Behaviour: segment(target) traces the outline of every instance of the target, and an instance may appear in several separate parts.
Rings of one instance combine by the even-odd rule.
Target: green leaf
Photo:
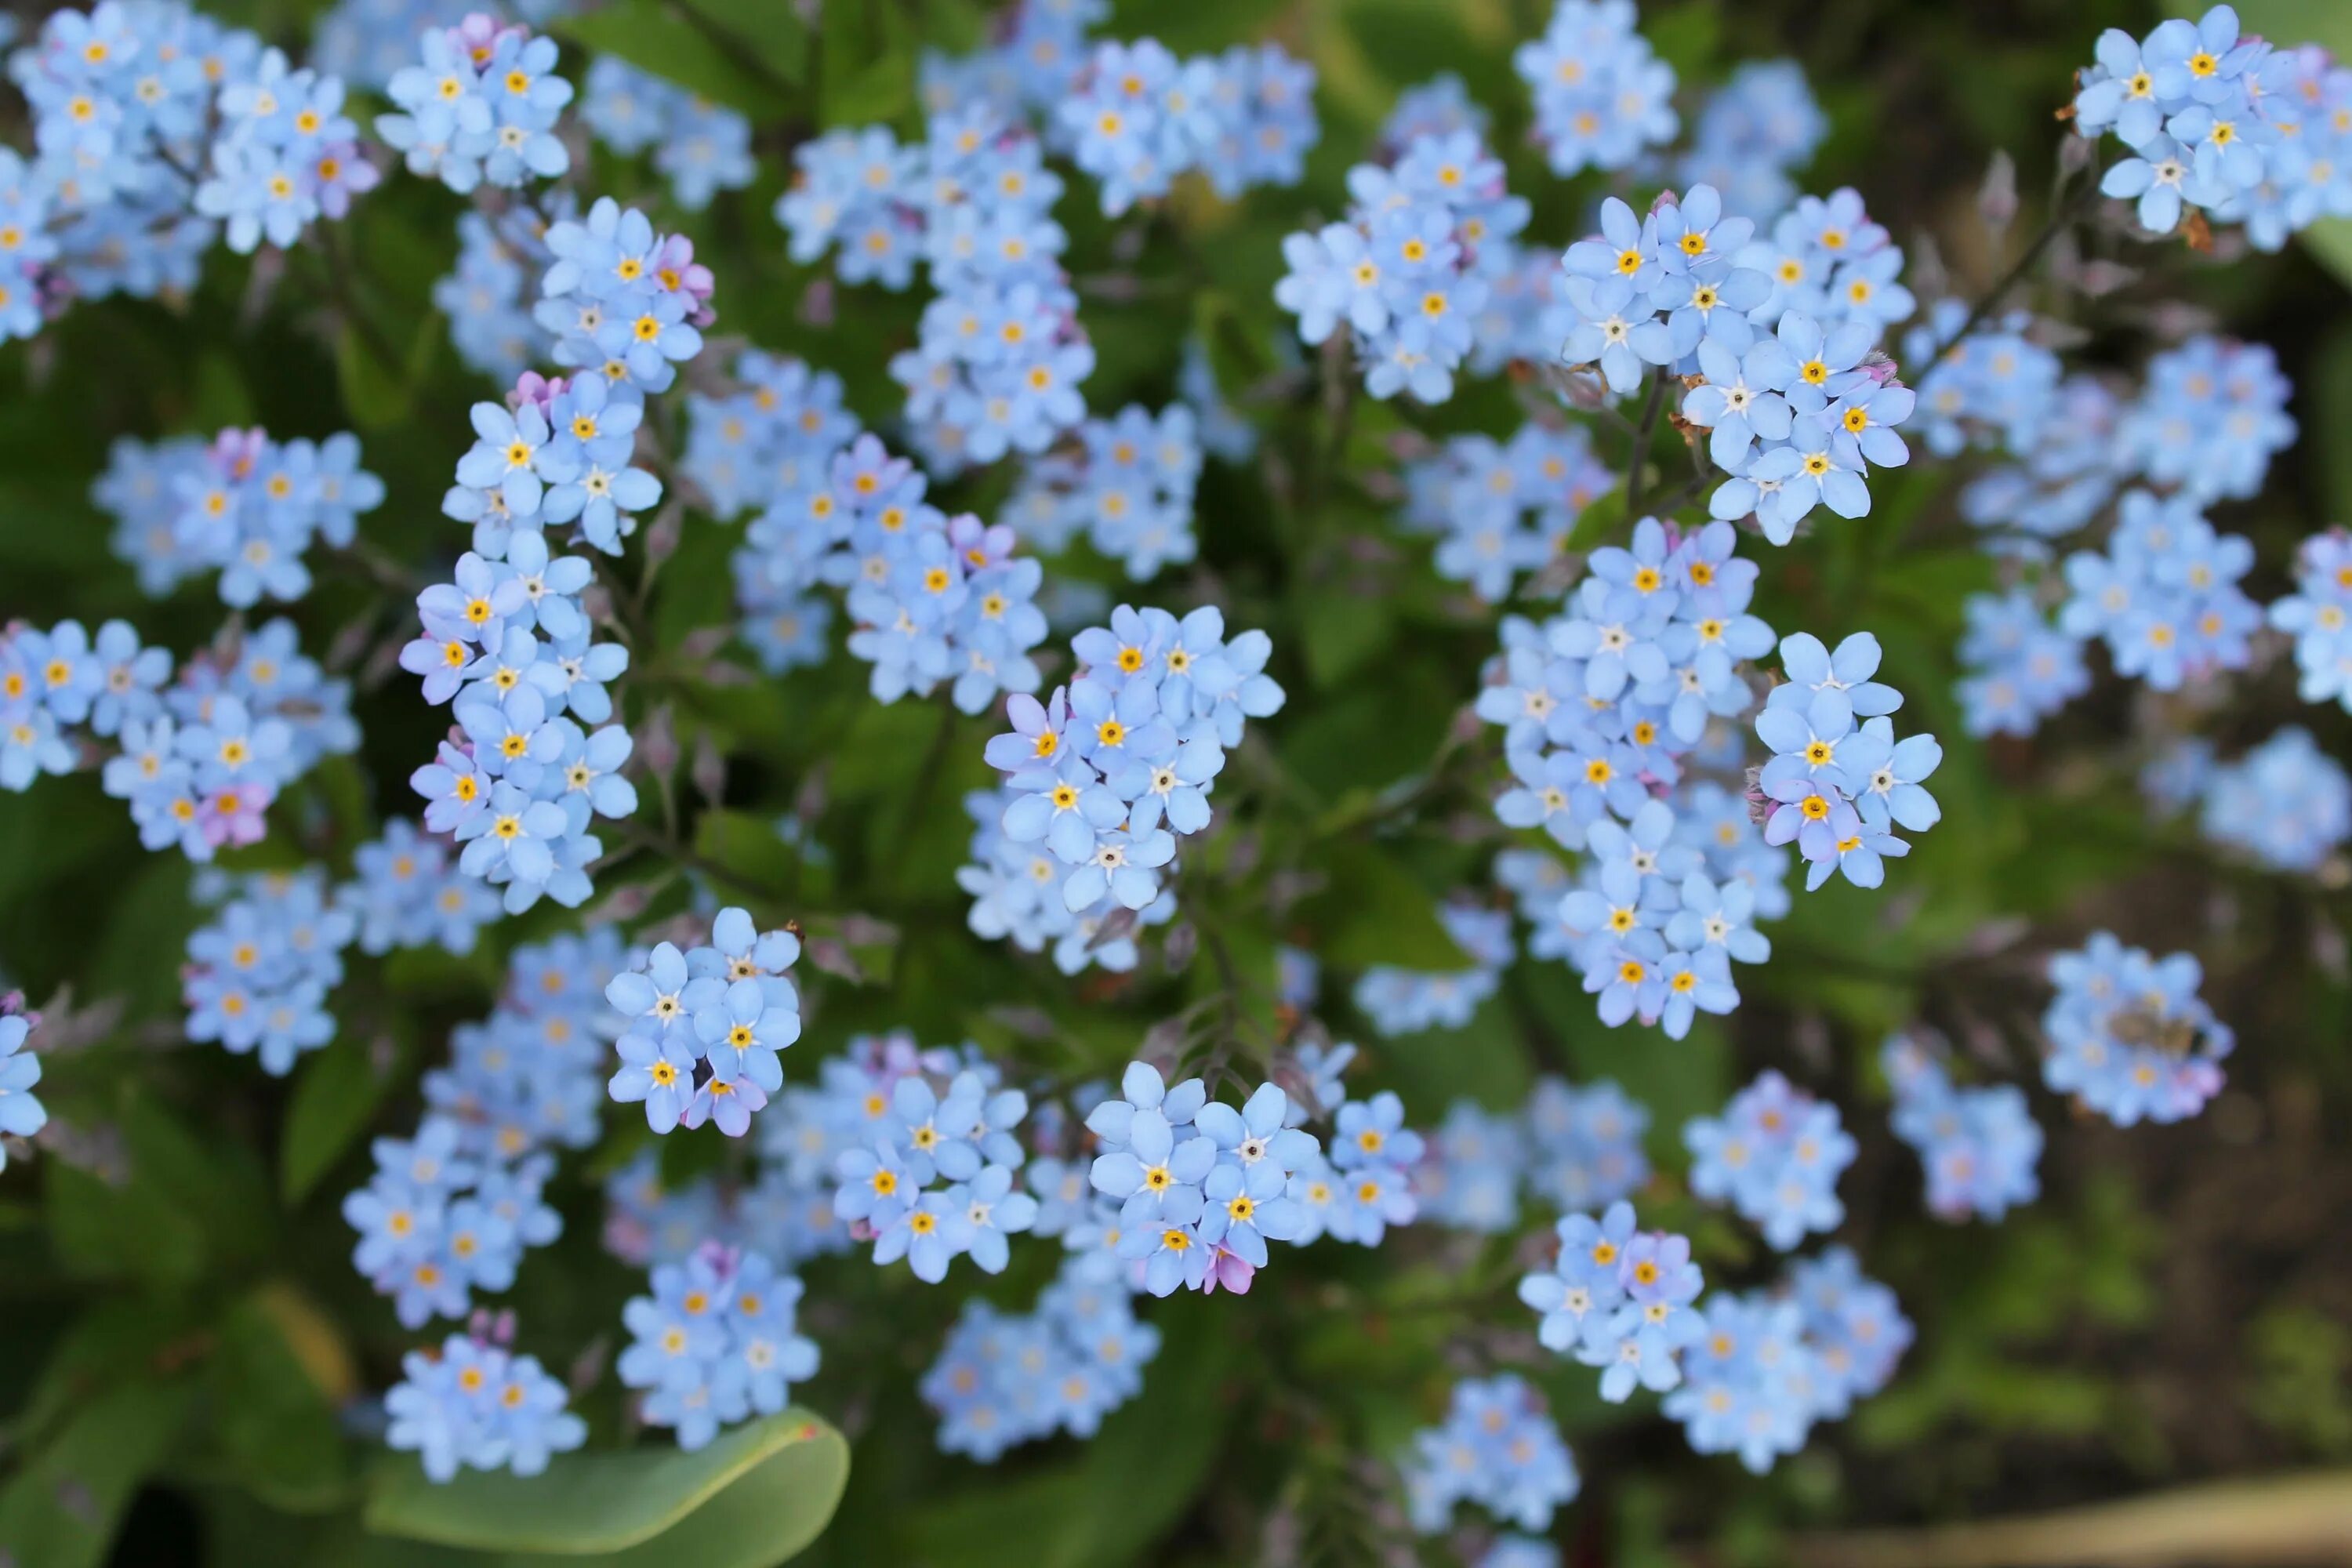
[[[438,319],[418,324],[410,341],[404,363],[387,363],[389,350],[381,335],[373,336],[352,322],[345,321],[337,332],[336,366],[342,404],[355,426],[373,432],[399,425],[410,418],[420,386],[429,374],[442,332]]]
[[[1343,969],[1391,964],[1424,973],[1459,972],[1474,966],[1437,918],[1435,899],[1413,874],[1381,849],[1367,844],[1336,846],[1328,858],[1328,885],[1303,906],[1303,913],[1318,932],[1311,949],[1320,958]]]
[[[554,1555],[584,1568],[772,1568],[797,1553],[823,1531],[839,1500],[849,1469],[849,1446],[837,1431],[796,1407],[730,1432],[697,1453],[666,1447],[559,1457],[543,1475],[532,1478],[470,1470],[436,1486],[408,1457],[384,1465],[362,1518],[370,1532],[537,1562]]]
[[[620,0],[619,4],[555,23],[551,30],[588,48],[609,53],[716,103],[756,118],[774,118],[785,106],[779,89],[713,35],[707,17],[702,24],[681,5],[666,4],[664,0]],[[774,6],[775,20],[788,16],[785,6]]]
[[[1332,585],[1302,593],[1298,609],[1303,626],[1305,651],[1310,673],[1318,685],[1327,687],[1339,683],[1388,645],[1394,634],[1393,613],[1386,596],[1347,592],[1343,586]]]
[[[827,128],[860,126],[894,121],[911,108],[915,100],[914,41],[897,5],[860,0],[824,0],[821,19],[822,49],[819,90],[822,121]]]
[[[299,1203],[349,1147],[365,1127],[390,1084],[390,1074],[379,1069],[364,1037],[336,1039],[304,1065],[293,1093],[280,1147],[280,1186],[289,1205]]]
[[[704,813],[695,823],[694,847],[698,855],[726,868],[739,884],[730,884],[729,896],[748,888],[769,889],[779,899],[792,884],[796,859],[767,819],[748,812],[717,808]]]
[[[1612,488],[1587,506],[1579,515],[1562,548],[1570,552],[1586,552],[1603,544],[1623,529],[1627,520],[1626,496],[1622,489]]]
[[[104,1561],[122,1513],[144,1477],[159,1463],[179,1432],[192,1393],[185,1384],[146,1380],[116,1387],[82,1405],[53,1441],[47,1443],[0,1494],[0,1545],[24,1568],[95,1568]]]
[[[318,1310],[282,1287],[239,1301],[223,1319],[204,1371],[211,1420],[208,1432],[220,1468],[238,1484],[281,1509],[295,1512],[322,1511],[344,1504],[351,1482],[350,1455],[321,1384],[308,1367],[293,1336],[332,1336],[334,1328]],[[336,1340],[326,1354],[347,1385],[351,1377],[347,1354]]]
[[[684,0],[685,9],[709,37],[729,49],[743,51],[782,82],[797,86],[804,79],[807,52],[807,29],[793,7],[780,0]]]
[[[58,1162],[46,1171],[47,1208],[52,1244],[68,1270],[86,1276],[140,1279],[161,1286],[190,1281],[201,1274],[207,1259],[247,1256],[268,1247],[270,1237],[262,1221],[271,1213],[267,1187],[243,1157],[243,1146],[198,1137],[180,1125],[151,1097],[131,1099],[120,1123],[128,1171],[118,1183]]]
[[[1391,86],[1401,87],[1423,81],[1442,69],[1463,78],[1475,99],[1496,101],[1514,86],[1504,58],[1492,48],[1482,48],[1467,31],[1467,8],[1429,5],[1418,0],[1349,0],[1341,12],[1342,22],[1367,60]]]

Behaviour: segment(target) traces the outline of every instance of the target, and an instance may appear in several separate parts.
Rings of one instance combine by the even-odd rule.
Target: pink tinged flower
[[[200,804],[200,829],[205,842],[215,848],[241,847],[258,842],[267,834],[263,814],[274,796],[274,790],[264,782],[247,781],[216,789]]]
[[[544,414],[555,399],[567,388],[568,379],[561,376],[546,377],[534,371],[524,371],[506,400],[509,408],[518,410],[525,404],[534,405]]]
[[[1234,1294],[1246,1294],[1250,1289],[1256,1270],[1253,1266],[1220,1245],[1200,1287],[1204,1294],[1213,1294],[1221,1287]]]

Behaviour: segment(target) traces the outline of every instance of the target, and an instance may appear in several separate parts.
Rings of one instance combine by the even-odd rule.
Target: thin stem
[[[1638,518],[1644,489],[1643,479],[1649,451],[1656,425],[1664,405],[1668,372],[1662,368],[1653,373],[1651,389],[1634,435],[1634,445],[1629,462],[1626,512],[1629,519]]]
[[[1965,339],[1993,314],[2009,292],[2021,281],[2059,236],[2089,206],[2099,192],[2099,173],[2095,165],[2088,177],[2071,197],[2054,206],[2047,222],[2009,269],[1986,290],[1957,331],[1937,344],[1937,357]]]

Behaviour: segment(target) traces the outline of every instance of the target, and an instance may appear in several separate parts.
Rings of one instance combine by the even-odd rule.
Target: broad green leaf
[[[1426,973],[1459,972],[1474,966],[1437,918],[1435,898],[1412,872],[1381,848],[1367,844],[1334,846],[1324,864],[1329,884],[1303,907],[1302,913],[1317,933],[1310,948],[1320,958],[1343,969],[1389,964]]]
[[[338,331],[335,364],[343,406],[359,430],[373,432],[404,423],[413,415],[418,391],[430,371],[444,329],[437,316],[415,325],[403,361],[390,358],[395,352],[384,335],[347,321]]]
[[[1376,595],[1349,592],[1341,584],[1328,584],[1303,592],[1298,602],[1308,669],[1318,686],[1338,685],[1393,641],[1394,620],[1388,600]]]
[[[768,820],[749,812],[718,809],[705,812],[695,823],[694,847],[698,856],[724,868],[733,879],[719,889],[730,902],[752,889],[769,889],[772,897],[781,899],[792,883],[796,859]]]
[[[1509,1111],[1522,1102],[1531,1082],[1527,1046],[1505,994],[1484,1002],[1463,1028],[1413,1034],[1381,1043],[1375,1051],[1383,1079],[1400,1091],[1417,1124],[1434,1124],[1454,1100],[1468,1099],[1493,1111]]]
[[[1476,99],[1488,102],[1501,101],[1517,85],[1505,58],[1496,50],[1481,47],[1465,28],[1469,7],[1429,5],[1417,0],[1348,0],[1341,13],[1344,25],[1367,60],[1393,88],[1423,82],[1441,69],[1461,77]]]
[[[499,1561],[543,1563],[549,1558],[593,1568],[772,1568],[793,1556],[822,1532],[840,1498],[849,1467],[849,1447],[840,1434],[804,1410],[793,1409],[726,1433],[698,1453],[662,1447],[560,1457],[538,1478],[465,1470],[451,1483],[434,1485],[407,1455],[385,1462],[362,1515],[370,1532],[490,1553]]]
[[[806,65],[808,31],[793,7],[776,0],[682,0],[690,21],[714,41],[731,50],[740,49],[782,83],[797,85],[803,81]]]
[[[352,1483],[352,1466],[322,1376],[342,1385],[338,1393],[348,1397],[354,1381],[347,1356],[327,1319],[288,1288],[278,1287],[239,1301],[222,1321],[202,1370],[210,1415],[207,1448],[194,1462],[199,1473],[217,1468],[225,1477],[289,1512],[315,1512],[343,1505]]]
[[[1573,552],[1585,552],[1608,543],[1624,529],[1627,520],[1626,496],[1622,488],[1613,488],[1582,509],[1562,548]]]
[[[909,771],[919,759],[938,749],[941,727],[953,721],[941,704],[909,700],[886,704],[867,701],[857,713],[838,748],[827,779],[831,795],[845,802],[903,790],[909,784]]]
[[[23,1568],[95,1568],[105,1560],[121,1515],[143,1478],[159,1463],[181,1428],[194,1392],[184,1384],[152,1379],[121,1384],[79,1405],[61,1431],[38,1447],[0,1494],[0,1546]]]
[[[864,0],[822,0],[819,85],[821,117],[825,127],[854,127],[895,121],[915,102],[915,39],[897,5]]]
[[[687,13],[685,6],[658,0],[623,0],[618,4],[555,23],[551,30],[587,47],[610,53],[706,99],[757,119],[775,119],[788,107],[776,84],[767,79]],[[779,4],[777,16],[789,16],[789,9]]]
[[[89,1276],[136,1278],[158,1284],[183,1282],[199,1276],[206,1262],[251,1256],[269,1246],[268,1186],[245,1159],[241,1144],[199,1136],[175,1122],[152,1095],[130,1098],[119,1123],[128,1171],[118,1183],[59,1162],[45,1172],[51,1242],[68,1270]]]
[[[364,1129],[390,1084],[392,1075],[374,1062],[372,1043],[366,1036],[346,1033],[300,1065],[280,1145],[280,1188],[289,1205],[299,1203]]]

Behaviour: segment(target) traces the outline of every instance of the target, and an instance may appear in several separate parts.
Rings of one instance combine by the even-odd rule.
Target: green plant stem
[[[1992,315],[2011,290],[2019,284],[2062,232],[2068,228],[2098,195],[2100,173],[2095,164],[2087,177],[2071,196],[2054,205],[2046,223],[2010,268],[1984,292],[1958,330],[1937,343],[1937,357],[1960,342]]]
[[[1626,515],[1629,520],[1638,520],[1645,487],[1643,481],[1648,455],[1657,422],[1663,409],[1669,373],[1662,368],[1653,372],[1651,388],[1634,434],[1633,448],[1629,458],[1626,494]]]

